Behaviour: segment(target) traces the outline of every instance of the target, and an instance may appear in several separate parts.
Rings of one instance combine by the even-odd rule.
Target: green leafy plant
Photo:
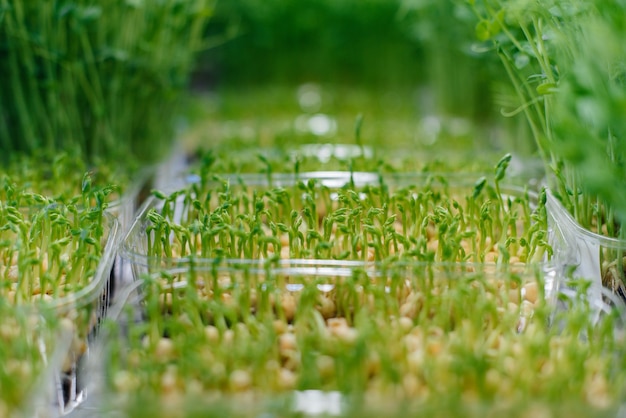
[[[624,296],[625,268],[623,261],[625,230],[622,226],[626,220],[626,200],[620,191],[626,184],[623,111],[625,104],[624,66],[626,51],[623,46],[625,6],[622,1],[598,1],[592,0],[536,2],[535,1],[467,1],[479,19],[475,30],[479,39],[488,43],[501,59],[517,95],[518,109],[504,114],[523,113],[528,121],[547,169],[549,182],[553,192],[582,228],[600,235],[592,240],[598,251],[590,250],[590,256],[600,258],[599,271],[589,278],[601,277],[603,285]],[[570,237],[575,257],[580,257],[577,237]],[[612,241],[601,237],[620,239]]]
[[[0,143],[4,152],[3,159],[13,151],[32,153],[42,148],[52,152],[77,147],[87,159],[105,158],[124,162],[131,156],[145,161],[160,157],[168,148],[173,135],[173,120],[176,114],[176,100],[185,87],[195,53],[203,47],[202,38],[205,23],[212,13],[213,2],[201,0],[192,2],[168,1],[123,1],[103,2],[82,0],[55,2],[39,5],[26,1],[3,1],[0,5],[0,71],[3,75],[0,86]]]
[[[479,40],[491,44],[491,50],[499,56],[508,74],[518,97],[519,109],[509,113],[523,112],[531,128],[544,161],[551,174],[552,186],[565,205],[584,227],[612,237],[621,237],[619,224],[625,219],[626,201],[621,193],[616,192],[624,182],[623,162],[624,152],[621,140],[624,122],[621,117],[624,102],[623,67],[625,52],[622,47],[624,6],[620,1],[596,1],[592,0],[539,2],[511,0],[507,1],[467,1],[479,19],[475,32]]]

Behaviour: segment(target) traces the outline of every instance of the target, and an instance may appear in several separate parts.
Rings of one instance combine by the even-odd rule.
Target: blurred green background
[[[229,0],[218,3],[207,31],[207,38],[214,46],[199,56],[191,84],[196,95],[187,119],[191,128],[185,136],[185,143],[208,145],[242,142],[246,147],[317,142],[354,143],[354,120],[360,113],[364,118],[362,141],[376,147],[419,150],[449,155],[451,151],[470,154],[480,151],[489,160],[508,150],[529,157],[535,149],[521,118],[502,119],[500,109],[515,106],[516,100],[496,54],[478,48],[475,39],[475,18],[464,4],[455,0],[267,0]],[[326,115],[331,128],[320,136],[303,127],[303,116]]]
[[[489,96],[490,72],[500,69],[491,56],[472,53],[471,48],[474,37],[474,17],[452,0],[339,0],[298,0],[229,0],[218,3],[207,33],[212,39],[225,41],[199,57],[196,79],[199,85],[219,85],[223,88],[273,84],[298,84],[310,82],[348,86],[362,86],[376,90],[421,85],[436,89],[434,104],[439,111],[483,119],[490,113]]]
[[[399,2],[374,0],[352,1],[303,0],[299,1],[271,0],[265,1],[236,0],[219,3],[209,31],[215,35],[232,33],[233,39],[212,51],[205,57],[208,65],[213,64],[218,71],[219,81],[227,85],[276,82],[299,83],[315,80],[321,82],[400,84],[413,81],[422,69],[419,65],[422,53],[420,46],[412,42],[410,30],[399,18]]]
[[[501,154],[503,150],[531,155],[534,147],[520,118],[502,119],[499,109],[510,107],[512,95],[496,54],[483,52],[475,44],[475,17],[458,0],[113,0],[57,0],[41,5],[21,0],[0,5],[0,143],[3,160],[12,152],[48,154],[76,148],[91,162],[137,160],[143,164],[166,160],[178,146],[185,149],[240,146],[248,148],[320,143],[355,143],[355,121],[361,114],[363,121],[359,141],[380,149],[444,152],[457,151]]]

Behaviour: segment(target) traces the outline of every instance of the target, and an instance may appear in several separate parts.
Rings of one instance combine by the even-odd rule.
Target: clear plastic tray
[[[340,263],[297,265],[293,264],[274,269],[261,265],[223,263],[194,269],[173,269],[152,277],[136,292],[128,288],[129,299],[115,309],[120,326],[98,348],[100,361],[92,366],[93,395],[84,413],[132,416],[140,412],[155,416],[168,416],[174,413],[249,417],[271,414],[278,416],[374,416],[384,412],[386,416],[405,416],[419,412],[473,416],[505,411],[520,413],[535,410],[571,411],[583,415],[614,411],[619,405],[616,399],[602,409],[603,398],[585,398],[585,380],[577,371],[562,378],[548,371],[552,367],[574,367],[578,371],[580,364],[566,363],[557,352],[583,344],[575,330],[581,317],[554,314],[552,302],[545,302],[543,292],[533,293],[544,281],[545,271],[505,272],[475,264],[397,264],[368,269]],[[290,369],[292,343],[302,350],[294,367],[298,382],[275,386],[270,372],[260,365],[276,357],[282,368]],[[325,366],[321,359],[338,367],[328,380],[303,379],[301,374],[309,359],[317,367]],[[484,376],[483,398],[474,392],[472,376]],[[237,341],[248,336],[254,340],[250,353],[242,349]],[[330,331],[321,337],[327,343],[315,346],[319,323]],[[252,336],[262,336],[271,322],[270,345]],[[305,305],[326,300],[336,301],[335,312],[324,304]],[[598,373],[610,377],[610,365],[604,363]],[[211,379],[224,371],[230,373],[224,382]],[[250,372],[250,380],[243,379],[240,368]],[[349,317],[347,327],[336,318]],[[339,366],[344,361],[353,366],[346,370]],[[505,397],[507,384],[514,389]],[[412,299],[420,290],[424,298]],[[496,339],[493,327],[503,334]],[[495,375],[515,381],[498,380]]]
[[[37,311],[34,307],[9,305],[4,299],[0,303],[0,312],[3,319],[1,329],[3,345],[0,351],[2,358],[2,365],[0,388],[0,415],[11,417],[24,417],[53,418],[61,415],[64,407],[58,388],[58,374],[70,348],[72,337],[71,324],[66,320],[60,320],[54,313]]]
[[[410,148],[406,146],[385,148],[351,143],[307,143],[299,145],[290,145],[261,147],[247,146],[233,154],[231,145],[221,147],[218,145],[207,151],[197,151],[190,155],[180,154],[175,165],[164,166],[164,177],[170,180],[192,173],[198,173],[206,168],[207,161],[211,161],[211,172],[245,174],[266,172],[269,166],[273,172],[293,173],[297,167],[300,172],[313,171],[332,171],[345,170],[382,172],[386,174],[408,172],[462,172],[488,175],[493,172],[493,166],[502,156],[499,151],[488,151],[479,155],[468,150],[434,150]],[[533,183],[537,185],[544,176],[543,163],[539,160],[514,155],[508,171],[511,179],[520,185]]]
[[[112,215],[105,212],[104,216],[102,240],[102,250],[95,271],[89,280],[82,283],[79,290],[43,301],[36,298],[19,302],[16,309],[36,308],[46,317],[64,318],[68,325],[64,339],[69,346],[61,362],[57,364],[54,373],[56,395],[55,398],[58,404],[59,413],[66,413],[77,403],[81,401],[81,390],[79,377],[82,359],[86,353],[89,340],[95,336],[111,302],[110,281],[114,257],[117,251],[121,235],[118,220]]]
[[[588,286],[587,295],[589,301],[596,304],[626,302],[626,241],[600,235],[583,228],[573,217],[556,197],[548,191],[546,205],[549,230],[549,241],[554,253],[553,262],[561,266],[564,272],[561,285],[565,291],[572,292],[574,287],[581,286],[583,281]]]
[[[150,167],[139,172],[135,175],[135,179],[126,189],[121,198],[111,203],[107,209],[107,211],[117,218],[119,225],[119,234],[120,236],[126,233],[130,227],[139,208],[143,202],[146,193],[152,185],[154,168]],[[107,291],[110,295],[109,299],[114,299],[117,291],[131,283],[133,279],[132,270],[129,263],[122,259],[116,251],[113,264],[111,277],[107,285]]]
[[[109,281],[114,257],[118,248],[121,235],[119,222],[111,216],[105,213],[105,229],[104,229],[102,253],[95,273],[87,285],[80,290],[65,297],[53,300],[45,305],[48,308],[56,309],[63,314],[71,310],[83,308],[91,304],[95,305],[94,311],[100,313],[103,317],[110,300],[110,295],[106,293],[107,283]]]
[[[148,172],[147,172],[137,174],[137,179],[131,184],[126,189],[120,198],[111,202],[107,207],[106,211],[117,218],[120,225],[120,229],[124,231],[129,227],[132,222],[135,213],[140,204],[139,200],[142,189],[144,189],[148,179]]]
[[[340,201],[348,194],[361,202],[363,211],[380,209],[381,201],[367,201],[366,191],[376,198],[375,193],[404,194],[410,200],[422,193],[431,193],[444,201],[447,196],[457,202],[459,207],[444,209],[440,214],[453,216],[452,211],[463,210],[469,199],[474,199],[476,209],[478,202],[491,210],[495,207],[518,211],[519,216],[528,218],[539,203],[537,193],[514,186],[501,186],[501,202],[492,184],[487,183],[477,197],[473,197],[478,176],[465,173],[445,174],[393,174],[382,176],[376,173],[352,172],[310,172],[297,175],[289,174],[224,176],[221,180],[200,186],[200,179],[193,177],[186,179],[186,187],[193,188],[197,186],[212,190],[213,196],[219,193],[225,184],[237,196],[250,195],[255,193],[259,196],[271,190],[288,190],[293,198],[291,209],[303,214],[303,199],[313,199],[319,214],[317,222],[321,222],[325,215],[331,213],[335,214]],[[150,215],[153,210],[162,211],[165,205],[161,199],[152,196],[143,205],[121,246],[120,255],[131,263],[136,277],[164,267],[173,267],[187,263],[192,257],[194,264],[211,264],[217,256],[205,257],[196,255],[189,257],[187,253],[176,257],[160,256],[148,256],[149,241],[154,236],[149,233]],[[191,202],[182,195],[167,203],[169,212],[167,219],[173,224],[187,224],[193,221],[188,214]],[[323,259],[342,258],[348,252],[345,248],[341,253],[334,247],[325,253],[309,250],[306,257],[291,254],[280,254],[281,259],[294,258]],[[348,260],[367,262],[380,261],[385,257],[383,250],[379,255],[372,250],[359,258],[353,250]],[[284,213],[270,219],[275,224],[290,225],[292,213]],[[433,217],[439,215],[426,211],[420,219],[406,220],[417,230],[427,216]],[[260,251],[252,256],[222,257],[246,259],[272,259],[270,253],[265,254]],[[429,257],[440,249],[435,242],[433,248],[425,249],[423,253],[415,252],[415,257]],[[397,210],[390,210],[387,221],[395,216],[397,221],[404,215]],[[437,234],[437,231],[420,229],[425,240],[427,234]],[[511,236],[517,240],[524,231],[516,231]],[[543,261],[542,254],[535,254],[534,262]],[[208,203],[209,209],[214,209],[217,204],[213,200]],[[324,233],[323,224],[317,228],[319,235]],[[484,246],[494,245],[484,241]],[[434,255],[432,261],[440,261]],[[391,248],[388,255],[392,259]],[[507,208],[510,202],[513,209]],[[469,242],[471,238],[465,238]]]
[[[85,399],[84,384],[81,376],[84,371],[85,356],[89,356],[89,343],[98,335],[102,321],[106,316],[113,300],[115,288],[111,284],[113,277],[113,267],[121,236],[120,224],[117,219],[106,213],[105,243],[96,272],[89,285],[71,297],[48,306],[63,314],[69,315],[77,312],[83,319],[76,322],[74,340],[60,374],[57,388],[59,396],[63,396],[62,413],[66,414],[70,412]]]

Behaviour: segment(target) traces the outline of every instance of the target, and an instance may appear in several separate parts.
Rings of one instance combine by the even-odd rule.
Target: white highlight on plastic
[[[341,415],[341,393],[335,391],[327,392],[316,390],[308,390],[304,391],[295,391],[294,412],[301,412],[310,415],[320,415],[324,414],[329,415]]]

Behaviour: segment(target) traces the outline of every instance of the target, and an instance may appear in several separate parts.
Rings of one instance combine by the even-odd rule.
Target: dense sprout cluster
[[[555,316],[543,292],[543,279],[539,272],[509,273],[486,272],[473,265],[436,266],[423,264],[377,270],[354,269],[345,274],[300,270],[300,274],[287,271],[235,267],[230,269],[194,270],[160,275],[144,285],[143,307],[147,321],[125,323],[123,338],[109,346],[106,377],[113,390],[131,411],[138,399],[158,399],[162,414],[183,414],[190,399],[205,405],[218,404],[224,396],[233,400],[233,412],[244,411],[258,402],[298,391],[317,390],[362,398],[366,409],[387,407],[390,413],[401,413],[400,405],[426,409],[444,399],[461,400],[467,409],[487,404],[495,410],[522,404],[530,399],[548,405],[578,401],[597,412],[612,407],[620,396],[622,381],[612,371],[614,358],[606,354],[619,348],[613,334],[614,318],[608,317],[594,329],[587,326],[588,309],[577,307]]]
[[[297,258],[376,261],[396,259],[445,262],[450,261],[498,262],[515,264],[541,260],[547,252],[544,200],[527,190],[513,188],[503,191],[499,183],[480,178],[475,183],[459,182],[436,176],[378,177],[369,173],[355,173],[348,178],[315,178],[315,173],[306,173],[312,177],[307,180],[292,179],[285,185],[273,186],[271,182],[261,185],[249,184],[238,178],[216,178],[210,182],[194,183],[168,195],[156,191],[151,207],[144,215],[141,233],[147,241],[147,256],[170,261],[184,258],[279,259]]]

